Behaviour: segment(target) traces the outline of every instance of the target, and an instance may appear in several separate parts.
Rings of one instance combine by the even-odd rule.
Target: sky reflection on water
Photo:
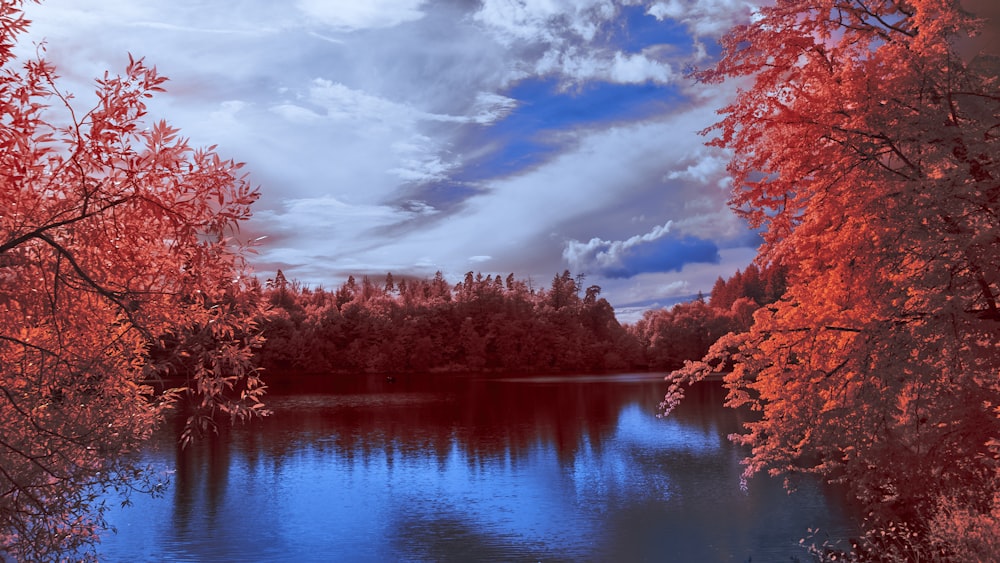
[[[742,414],[720,408],[723,392],[718,383],[699,386],[669,419],[654,416],[664,388],[661,379],[644,375],[615,378],[408,378],[393,385],[373,378],[353,378],[301,394],[275,393],[269,401],[276,414],[269,420],[232,431],[179,453],[168,429],[143,453],[148,461],[175,473],[165,499],[136,498],[136,506],[110,514],[120,534],[106,538],[101,550],[107,561],[554,560],[635,560],[718,561],[773,560],[806,555],[796,544],[811,525],[841,536],[852,533],[854,527],[836,493],[809,481],[788,497],[776,480],[757,478],[745,492],[739,486],[741,452],[724,438],[738,428]]]

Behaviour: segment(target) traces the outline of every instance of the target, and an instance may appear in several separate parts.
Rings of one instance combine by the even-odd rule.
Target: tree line
[[[431,279],[394,279],[391,273],[377,284],[365,275],[359,282],[352,276],[333,292],[286,281],[280,271],[262,290],[272,309],[261,323],[268,340],[257,354],[261,365],[277,378],[292,372],[371,372],[388,373],[454,370],[548,371],[626,369],[640,362],[641,351],[635,348],[597,286],[581,288],[581,278],[574,278],[568,271],[554,277],[549,287],[536,289],[511,274],[506,278],[469,272],[462,281],[452,286],[439,272]]]
[[[746,331],[753,322],[753,314],[761,307],[775,302],[784,294],[786,283],[786,269],[781,266],[766,266],[762,268],[752,264],[726,279],[719,277],[715,283],[707,301],[700,293],[697,299],[668,308],[647,311],[635,325],[628,327],[629,333],[638,340],[643,353],[644,368],[667,371],[679,369],[688,361],[701,359],[718,339],[729,333]]]
[[[535,288],[532,282],[514,277],[468,272],[460,283],[451,284],[439,272],[431,279],[407,278],[396,280],[391,273],[377,283],[365,275],[358,281],[352,276],[335,290],[311,289],[281,273],[254,288],[272,309],[259,320],[266,338],[256,357],[272,379],[307,373],[365,372],[384,373],[441,371],[584,372],[679,368],[687,360],[700,359],[717,339],[730,331],[746,329],[757,307],[776,300],[784,289],[783,269],[750,266],[727,279],[718,278],[707,302],[704,297],[666,309],[649,311],[634,325],[621,325],[598,285],[584,286],[584,276],[574,276],[568,271],[555,275],[548,286]]]

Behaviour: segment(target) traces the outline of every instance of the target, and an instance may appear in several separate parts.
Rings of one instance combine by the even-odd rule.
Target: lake
[[[341,376],[315,380],[296,389],[275,387],[267,398],[274,416],[225,432],[182,451],[176,447],[175,428],[163,428],[141,454],[144,460],[170,475],[171,484],[163,498],[135,497],[133,507],[112,510],[108,519],[119,531],[105,537],[98,551],[106,561],[748,561],[809,560],[799,541],[810,527],[821,529],[820,539],[842,539],[857,533],[857,518],[841,490],[806,479],[794,494],[786,494],[780,480],[761,476],[740,489],[741,458],[745,451],[726,440],[750,414],[721,407],[725,392],[719,382],[699,383],[669,419],[655,416],[666,386],[659,374],[626,374],[603,376],[527,377],[441,375],[400,376],[393,382],[377,376]]]

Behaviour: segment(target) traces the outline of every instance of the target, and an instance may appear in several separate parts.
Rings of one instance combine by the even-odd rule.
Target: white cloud
[[[247,102],[240,100],[228,100],[221,103],[218,109],[210,113],[210,118],[221,123],[233,124],[237,122],[237,117],[240,112],[251,105]]]
[[[285,273],[315,284],[330,280],[330,272],[409,272],[424,276],[441,269],[449,279],[458,279],[467,271],[481,266],[544,279],[560,269],[567,240],[589,241],[593,232],[605,233],[598,240],[607,242],[605,262],[612,265],[626,247],[635,250],[669,235],[692,236],[716,241],[745,231],[744,225],[726,208],[727,191],[719,189],[708,170],[696,174],[699,158],[713,154],[699,149],[702,139],[694,133],[714,118],[715,103],[656,120],[579,132],[577,141],[566,151],[532,169],[483,183],[479,194],[465,201],[461,213],[446,216],[431,207],[381,205],[370,195],[371,180],[354,179],[353,185],[365,187],[326,203],[309,198],[279,212],[281,221],[266,213],[255,230],[278,235],[263,257],[263,263],[284,262]],[[627,279],[602,278],[594,269],[571,268],[590,274],[587,281],[603,286],[605,296],[615,304],[664,298],[664,291],[676,282],[687,281],[692,292],[710,290],[721,266],[691,263],[680,272],[641,275]],[[399,166],[401,154],[418,160],[436,155],[436,141],[415,136],[397,136],[380,155]],[[425,217],[436,218],[403,235],[384,233],[384,228]],[[371,149],[357,153],[332,155],[330,170],[339,170],[338,162],[360,164]],[[634,201],[619,221],[606,211],[624,201]],[[720,250],[726,275],[747,264],[728,262],[726,250]],[[625,291],[635,279],[645,280],[642,291]],[[315,211],[309,221],[298,220],[299,209]],[[658,183],[673,170],[680,171],[671,182]],[[638,228],[628,218],[651,225]],[[477,263],[476,256],[492,258]]]
[[[454,115],[424,111],[408,103],[398,102],[349,87],[342,83],[316,77],[309,85],[305,94],[300,94],[295,101],[287,101],[275,107],[286,113],[285,106],[297,106],[309,113],[336,121],[363,121],[370,125],[376,123],[393,128],[408,127],[419,121],[434,122],[489,124],[505,117],[517,106],[516,100],[491,92],[477,92],[469,115]],[[307,107],[315,107],[323,110],[321,115]]]
[[[633,278],[628,284],[623,284],[619,291],[619,300],[624,303],[640,303],[654,301],[654,303],[642,308],[658,307],[656,301],[670,300],[690,294],[691,283],[684,279],[679,279],[675,276],[660,274],[644,274]]]
[[[714,206],[710,206],[707,202],[701,202],[700,208],[687,206],[689,213],[682,218],[674,221],[675,232],[700,238],[713,239],[723,241],[736,239],[747,235],[748,230],[745,222],[741,219],[727,206],[721,206],[716,202]]]
[[[592,41],[602,24],[613,19],[617,11],[613,3],[606,0],[554,0],[532,1],[510,0],[484,0],[479,11],[474,16],[474,20],[484,24],[500,41],[509,46],[517,42],[563,43],[573,38]]]
[[[393,127],[397,127],[409,124],[421,117],[422,113],[414,108],[359,90],[350,88],[341,83],[317,77],[309,87],[305,102],[317,105],[325,111],[325,117],[334,120],[360,120],[372,123],[380,123]]]
[[[487,31],[510,51],[518,62],[510,71],[511,77],[556,75],[572,84],[595,80],[626,84],[650,83],[669,84],[676,78],[671,64],[653,57],[651,52],[632,53],[621,51],[602,44],[600,30],[615,25],[619,10],[614,3],[602,0],[552,0],[537,2],[524,2],[509,0],[485,0],[473,19],[484,25]]]
[[[347,202],[336,197],[328,196],[284,200],[281,211],[265,210],[256,213],[254,219],[255,230],[272,235],[259,250],[261,261],[269,263],[281,263],[291,265],[289,272],[309,281],[328,279],[330,270],[364,272],[396,269],[401,264],[383,251],[366,250],[372,232],[408,221],[437,214],[437,210],[423,201],[412,201],[403,206],[394,206]]]
[[[274,222],[277,231],[294,230],[306,230],[325,235],[357,233],[370,229],[389,225],[413,218],[419,215],[433,214],[437,210],[423,202],[417,202],[405,208],[381,205],[350,203],[333,196],[326,195],[312,198],[288,199],[283,202],[283,211],[265,210],[257,213],[256,218],[263,221]]]
[[[677,21],[685,25],[696,39],[703,37],[719,37],[735,25],[749,20],[751,16],[756,9],[755,5],[745,0],[666,0],[657,2],[648,8],[647,13],[655,17],[659,20],[670,19]]]
[[[203,34],[230,34],[259,35],[269,33],[275,33],[277,29],[268,27],[260,28],[251,28],[245,29],[229,27],[227,28],[223,27],[215,28],[184,25],[179,25],[161,21],[136,21],[130,25],[135,27],[186,33]]]
[[[603,239],[625,241],[636,233],[628,218],[643,215],[643,219],[660,224],[667,219],[674,219],[671,231],[712,240],[721,240],[700,231],[677,231],[678,220],[689,224],[704,215],[718,221],[717,211],[727,209],[728,194],[710,182],[706,184],[693,180],[679,180],[664,184],[659,182],[670,169],[688,167],[693,148],[704,142],[695,132],[715,118],[714,103],[656,120],[577,133],[576,142],[561,154],[538,166],[515,175],[486,182],[482,194],[468,200],[462,214],[428,231],[427,236],[435,240],[454,240],[456,245],[469,248],[462,255],[489,254],[499,263],[539,264],[547,270],[560,262],[566,239],[589,240],[595,232],[604,233]],[[698,197],[705,200],[700,209],[685,209],[685,202]],[[622,216],[611,215],[607,210],[624,205]],[[487,236],[469,237],[467,233],[491,233]]]
[[[389,28],[404,23],[419,20],[425,15],[421,8],[425,2],[421,0],[373,0],[332,2],[328,0],[299,0],[297,7],[310,17],[338,31],[347,32],[368,29]]]
[[[653,0],[616,2],[601,0],[485,0],[481,2],[301,2],[298,9],[268,0],[242,0],[237,12],[197,0],[48,0],[42,5],[26,4],[38,27],[31,39],[50,38],[50,53],[82,100],[92,89],[92,77],[124,67],[128,52],[144,57],[171,78],[167,93],[150,100],[150,119],[167,118],[198,146],[219,143],[222,154],[246,161],[252,180],[262,186],[263,197],[248,228],[269,236],[260,263],[299,264],[285,271],[308,283],[335,282],[331,272],[418,271],[438,269],[457,277],[478,263],[523,275],[548,276],[561,269],[565,240],[588,241],[596,232],[614,248],[672,218],[670,233],[713,239],[738,231],[742,224],[726,209],[721,156],[692,150],[704,141],[694,133],[717,119],[713,109],[726,103],[718,87],[700,89],[676,78],[677,52],[660,46],[637,52],[612,43],[624,34],[621,4],[649,5]],[[517,110],[518,101],[501,94],[517,80],[542,75],[570,84],[597,82],[673,84],[689,100],[640,123],[572,124],[550,132],[568,143],[506,176],[487,179],[492,152],[509,140],[489,137],[488,127]],[[697,264],[668,275],[641,274],[647,297],[652,298],[687,280],[695,291],[714,282],[718,268]],[[682,24],[704,32],[711,18],[728,19],[734,2],[683,0]],[[448,179],[473,160],[488,164],[472,172],[476,183],[458,197],[450,193],[452,182],[423,193],[409,185]],[[614,303],[631,299],[622,280],[595,280]],[[515,128],[504,135],[534,134]],[[662,0],[663,11],[676,1]]]
[[[406,103],[397,102],[318,77],[312,81],[306,90],[271,108],[273,113],[294,123],[332,126],[345,129],[348,135],[364,137],[367,142],[382,144],[384,152],[394,156],[394,164],[384,170],[406,183],[423,183],[445,179],[449,173],[461,165],[461,160],[450,152],[450,142],[447,137],[432,137],[422,132],[426,123],[472,123],[487,125],[505,117],[516,107],[516,100],[490,92],[478,92],[467,116],[428,112]]]
[[[663,84],[671,82],[674,77],[673,72],[669,64],[651,60],[643,54],[626,55],[620,52],[615,54],[614,62],[610,70],[611,81],[621,83],[640,83],[650,81]]]
[[[429,137],[418,134],[412,134],[408,140],[394,143],[390,145],[393,152],[399,158],[399,165],[389,170],[403,181],[413,183],[423,183],[447,179],[449,173],[459,166],[460,162],[456,160],[445,161],[442,156],[442,150],[434,140]]]
[[[728,184],[720,185],[719,183],[730,179],[726,170],[728,159],[722,151],[711,149],[699,145],[691,154],[679,164],[686,165],[683,169],[675,169],[666,174],[665,179],[678,180],[691,180],[706,184],[713,183],[727,189]]]
[[[472,115],[468,120],[480,124],[489,124],[501,120],[511,113],[517,106],[517,100],[491,92],[478,92],[475,103],[473,107]]]
[[[669,221],[664,224],[655,227],[650,231],[641,235],[635,235],[625,240],[617,241],[608,241],[595,237],[585,243],[575,240],[567,241],[563,251],[563,257],[570,265],[573,270],[578,272],[593,271],[603,272],[607,271],[622,270],[627,268],[626,262],[627,256],[632,249],[642,244],[658,240],[670,232],[671,222]]]
[[[683,208],[673,223],[674,231],[686,235],[723,241],[735,239],[745,235],[747,231],[746,224],[726,204],[731,192],[731,179],[726,169],[729,157],[725,151],[698,144],[675,159],[671,170],[662,177],[672,183],[703,187],[698,194],[690,193],[684,198]]]
[[[535,72],[539,75],[556,74],[573,83],[584,83],[595,79],[619,84],[635,84],[649,82],[668,84],[674,80],[675,75],[670,64],[652,59],[643,53],[628,54],[620,52],[604,53],[583,52],[579,48],[571,47],[564,50],[550,49],[538,61],[535,66]]]
[[[277,115],[285,119],[294,123],[309,123],[322,119],[322,116],[306,108],[290,103],[281,103],[272,107],[271,111]]]

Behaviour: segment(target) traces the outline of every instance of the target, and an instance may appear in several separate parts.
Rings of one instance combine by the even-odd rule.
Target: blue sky
[[[717,51],[716,40],[729,26],[748,20],[753,7],[744,0],[481,0],[336,0],[205,2],[186,0],[47,0],[41,5],[28,4],[32,41],[46,40],[47,53],[82,106],[92,101],[93,79],[107,70],[122,71],[130,53],[155,65],[171,82],[150,105],[151,119],[166,118],[196,145],[218,144],[221,154],[244,162],[263,195],[246,235],[266,236],[253,263],[263,278],[277,270],[311,285],[337,286],[349,275],[431,276],[437,269],[456,282],[469,270],[529,277],[542,286],[563,269],[585,274],[628,321],[646,306],[664,305],[709,289],[717,277],[747,266],[759,241],[726,206],[729,189],[723,152],[705,147],[698,131],[713,123],[735,88],[699,85],[684,77],[685,67],[710,64]]]

